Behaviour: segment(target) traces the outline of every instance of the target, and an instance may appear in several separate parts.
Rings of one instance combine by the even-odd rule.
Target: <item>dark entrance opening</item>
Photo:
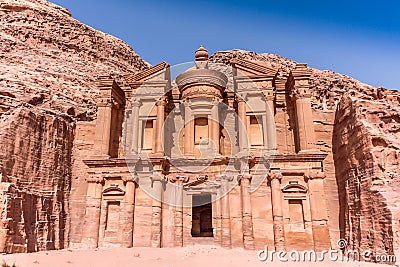
[[[191,233],[192,237],[213,237],[212,218],[212,213],[211,194],[205,194],[203,195],[192,195],[192,228]]]

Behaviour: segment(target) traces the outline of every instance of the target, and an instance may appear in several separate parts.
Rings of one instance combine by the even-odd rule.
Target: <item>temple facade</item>
[[[80,226],[71,226],[71,245],[93,248],[109,246],[138,247],[177,247],[195,244],[211,244],[229,248],[261,249],[266,245],[277,250],[306,249],[322,250],[332,248],[324,187],[324,161],[327,154],[317,150],[310,97],[310,73],[306,64],[298,64],[286,79],[277,78],[278,71],[260,62],[238,59],[232,60],[231,66],[216,66],[210,63],[207,50],[201,46],[196,52],[194,65],[178,74],[165,61],[144,71],[117,81],[108,76],[99,77],[98,84],[100,95],[98,99],[97,119],[94,124],[78,125],[78,132],[93,132],[80,137],[83,143],[93,140],[84,159],[77,163],[86,182],[81,187],[83,217]]]

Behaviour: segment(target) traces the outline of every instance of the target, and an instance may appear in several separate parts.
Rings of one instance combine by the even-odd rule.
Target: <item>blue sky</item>
[[[172,65],[193,60],[194,51],[202,44],[211,52],[238,48],[261,53],[265,52],[278,54],[296,61],[307,63],[312,67],[331,70],[349,75],[361,81],[376,86],[383,86],[390,89],[400,89],[400,2],[391,0],[383,1],[313,1],[309,0],[263,1],[178,1],[78,0],[53,0],[51,1],[71,10],[73,17],[90,26],[113,35],[127,42],[145,60],[154,65],[164,60]]]

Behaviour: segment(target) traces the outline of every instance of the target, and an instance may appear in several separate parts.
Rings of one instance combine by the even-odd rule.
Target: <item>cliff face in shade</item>
[[[69,242],[70,208],[69,204],[72,181],[73,150],[76,120],[92,121],[96,114],[95,99],[98,93],[95,82],[99,75],[124,75],[148,68],[148,64],[141,59],[127,44],[114,37],[91,28],[72,18],[70,11],[43,0],[17,1],[6,0],[0,2],[0,174],[0,252],[29,252],[67,247]]]
[[[370,100],[363,95],[352,92],[345,95],[340,102],[337,109],[333,138],[334,142],[335,162],[339,193],[341,226],[341,235],[349,241],[352,249],[371,250],[376,255],[395,254],[398,259],[400,255],[399,246],[399,221],[400,211],[397,203],[400,199],[399,191],[400,187],[400,152],[399,129],[400,115],[399,96],[390,94],[386,91],[380,91],[379,99]]]
[[[346,239],[350,249],[358,249],[362,252],[366,250],[372,251],[374,256],[379,255],[395,255],[400,259],[400,229],[399,225],[400,217],[400,209],[396,203],[400,198],[399,190],[400,182],[400,93],[396,91],[378,88],[362,83],[348,76],[325,70],[311,69],[312,73],[311,79],[312,103],[318,149],[328,153],[324,167],[327,176],[324,184],[327,195],[330,228],[333,248],[336,248],[335,240],[342,238]],[[238,50],[232,50],[216,53],[211,57],[212,61],[229,64],[232,59],[237,58],[261,61],[274,68],[279,70],[278,78],[284,78],[295,66],[296,62],[274,54],[257,54],[253,52]]]

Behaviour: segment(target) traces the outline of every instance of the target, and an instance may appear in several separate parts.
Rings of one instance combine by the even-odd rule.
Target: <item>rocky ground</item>
[[[33,267],[37,266],[46,267],[55,267],[85,266],[102,267],[117,266],[182,267],[227,266],[236,267],[270,266],[283,267],[293,266],[304,267],[312,266],[341,267],[366,267],[379,266],[383,267],[386,265],[377,265],[372,263],[362,262],[335,262],[328,259],[323,262],[291,262],[269,261],[261,262],[258,258],[256,251],[248,251],[235,249],[229,250],[215,247],[205,246],[192,246],[183,248],[165,248],[161,249],[141,248],[115,248],[91,250],[80,250],[76,251],[70,250],[41,252],[32,254],[17,254],[0,256],[0,262],[3,260],[11,266],[14,262],[17,267]]]

